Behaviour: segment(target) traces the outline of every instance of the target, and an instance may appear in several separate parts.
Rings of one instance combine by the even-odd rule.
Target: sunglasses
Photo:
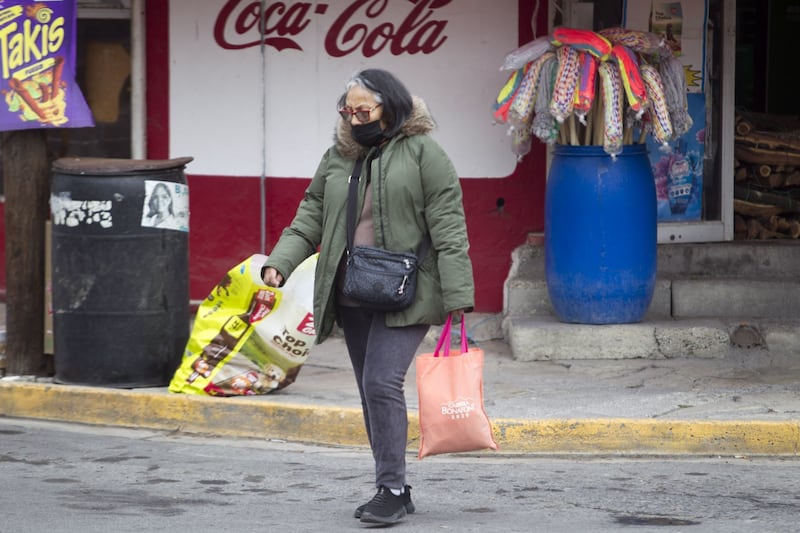
[[[351,121],[354,115],[360,122],[365,122],[369,121],[372,112],[377,108],[383,104],[379,103],[371,108],[367,109],[361,109],[353,110],[349,108],[342,108],[338,110],[341,117],[346,121]]]

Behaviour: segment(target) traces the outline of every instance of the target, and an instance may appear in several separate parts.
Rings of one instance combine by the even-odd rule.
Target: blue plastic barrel
[[[548,291],[556,315],[562,322],[590,324],[632,323],[641,321],[651,302],[655,286],[657,263],[657,214],[655,185],[646,145],[626,145],[622,153],[613,159],[599,146],[578,146],[556,145],[546,187],[545,218],[545,272]]]

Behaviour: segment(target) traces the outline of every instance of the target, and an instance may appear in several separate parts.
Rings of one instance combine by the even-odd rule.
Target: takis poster
[[[94,125],[91,112],[75,80],[76,24],[77,9],[76,0],[0,1],[0,131],[42,128],[54,128],[85,127]]]

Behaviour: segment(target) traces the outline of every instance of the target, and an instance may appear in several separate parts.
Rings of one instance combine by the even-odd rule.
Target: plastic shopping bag
[[[176,371],[168,387],[171,392],[225,396],[265,394],[285,387],[294,382],[314,343],[316,334],[313,319],[313,297],[314,275],[318,254],[312,255],[297,267],[280,289],[263,284],[260,274],[267,257],[257,253],[231,269],[199,307],[180,367]]]
[[[452,319],[449,315],[434,352],[419,355],[416,359],[416,377],[419,400],[420,445],[418,459],[430,455],[491,449],[495,450],[499,447],[494,440],[490,421],[484,409],[483,392],[483,371],[484,351],[478,348],[468,348],[464,319],[461,323],[461,354],[450,354]],[[439,353],[444,346],[442,357]]]

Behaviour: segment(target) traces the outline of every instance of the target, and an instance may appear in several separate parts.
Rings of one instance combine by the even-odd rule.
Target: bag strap
[[[452,313],[450,313],[442,329],[441,334],[434,351],[434,357],[439,357],[441,349],[443,357],[448,357],[450,354],[450,350],[452,330]],[[460,326],[461,340],[460,338],[461,354],[465,354],[469,351],[468,346],[465,322],[466,322],[465,318],[463,315]]]
[[[363,157],[359,157],[356,161],[352,173],[348,180],[348,184],[347,221],[347,249],[348,254],[352,251],[355,228],[357,201],[357,196],[358,186],[360,179],[361,169],[364,161]]]
[[[439,357],[440,351],[444,345],[445,349],[444,355],[446,358],[449,354],[449,347],[451,340],[452,317],[449,313],[448,316],[443,326],[442,331],[436,345],[434,352],[434,357]]]
[[[361,172],[364,161],[364,157],[359,157],[354,164],[354,168],[348,180],[347,222],[347,250],[348,254],[352,251],[353,245],[356,222],[357,195]],[[426,232],[425,237],[418,247],[417,253],[417,257],[420,261],[428,253],[431,243],[430,234]],[[385,237],[383,225],[383,220],[381,217],[381,238],[385,244]],[[381,200],[381,191],[379,182],[378,196],[379,208]],[[369,158],[370,163],[375,158]]]
[[[468,340],[466,330],[466,318],[462,313],[461,320],[460,331],[461,337],[460,341],[461,347],[461,353],[463,354],[469,352],[468,344]]]

